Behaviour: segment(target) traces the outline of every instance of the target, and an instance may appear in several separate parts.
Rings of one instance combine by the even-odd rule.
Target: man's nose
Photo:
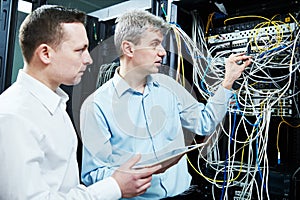
[[[84,64],[89,65],[93,63],[93,61],[91,57],[89,52],[87,51],[85,55],[84,56],[83,60]]]

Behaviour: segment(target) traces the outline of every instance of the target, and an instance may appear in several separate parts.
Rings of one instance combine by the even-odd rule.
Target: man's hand
[[[142,194],[146,192],[147,189],[151,186],[152,174],[153,174],[161,168],[161,165],[157,165],[149,168],[137,169],[132,169],[133,166],[140,160],[141,156],[142,155],[136,155],[118,168],[113,174],[112,176],[117,182],[121,190],[123,199],[124,198],[129,198],[137,196]]]
[[[225,76],[222,84],[224,88],[231,89],[234,82],[236,80],[241,76],[241,74],[247,66],[251,64],[251,56],[246,56],[245,53],[240,53],[236,54],[231,54],[227,60],[226,58],[225,67]]]

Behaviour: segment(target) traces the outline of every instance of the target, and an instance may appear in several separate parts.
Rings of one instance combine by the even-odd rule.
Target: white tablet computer
[[[142,168],[149,167],[160,164],[162,167],[163,168],[170,166],[172,166],[173,162],[175,164],[179,161],[182,156],[191,151],[199,148],[204,146],[204,145],[208,143],[204,143],[177,148],[160,155],[156,157],[154,157],[144,161],[139,162],[132,168],[137,169]]]

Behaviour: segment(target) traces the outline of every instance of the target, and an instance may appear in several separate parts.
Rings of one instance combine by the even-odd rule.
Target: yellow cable
[[[300,25],[299,23],[291,13],[289,13],[290,16],[299,27]]]
[[[253,15],[249,15],[247,16],[240,16],[229,18],[225,20],[224,21],[224,25],[226,25],[226,22],[234,19],[245,18],[259,18],[267,20],[265,21],[269,21],[271,20],[262,16]]]
[[[266,20],[266,22],[262,22],[257,24],[254,28],[253,30],[254,32],[255,30],[253,40],[254,38],[254,43],[257,49],[260,53],[270,49],[278,47],[281,43],[283,39],[283,32],[279,25],[281,24],[285,24],[284,22],[276,20],[273,20],[280,14],[276,14],[278,15],[274,15],[271,19],[266,18],[262,16],[252,15],[244,16],[240,16],[229,18],[223,21],[226,26],[227,21],[235,19],[248,18],[260,18]],[[269,45],[268,48],[260,47],[257,40],[258,40],[257,36],[258,36],[261,29],[265,27],[269,27],[270,25],[274,26],[276,30],[276,43],[272,45]],[[272,41],[269,40],[269,44],[272,44]],[[251,48],[253,46],[251,42],[250,44]],[[295,18],[291,17],[295,20],[296,22]]]
[[[296,125],[296,126],[291,124],[284,119],[282,113],[283,113],[282,110],[282,105],[280,101],[280,105],[281,113],[280,113],[282,121],[279,123],[277,130],[277,136],[276,145],[278,153],[279,155],[280,153],[279,142],[280,128],[283,123],[284,123],[293,128],[299,128],[300,126],[300,124]]]
[[[177,66],[176,81],[179,82],[180,74],[180,59],[179,59],[182,54],[181,51],[181,44],[180,35],[177,29],[176,28],[176,27],[174,27],[175,29],[174,30],[176,42],[178,51],[178,57],[177,57],[178,59]]]
[[[203,174],[204,173],[199,172],[191,162],[188,157],[187,155],[187,160],[190,165],[195,172],[200,175],[204,178],[210,181],[217,183],[224,182],[224,180],[216,180],[208,177]],[[236,180],[240,175],[242,171],[243,161],[244,154],[246,143],[249,139],[250,136],[249,136],[246,141],[242,148],[241,162],[240,165],[239,171],[235,178],[232,179],[225,182],[229,182],[230,183]]]
[[[209,14],[207,23],[206,27],[205,34],[207,34],[210,26],[210,24],[212,28],[213,26],[212,19],[214,14],[216,13],[214,12],[210,14]]]
[[[178,50],[178,61],[177,66],[176,81],[179,82],[180,76],[180,68],[182,71],[182,85],[185,86],[185,82],[184,67],[184,63],[182,54],[181,49],[181,41],[179,30],[178,32],[177,27],[173,27],[176,41],[177,46]]]

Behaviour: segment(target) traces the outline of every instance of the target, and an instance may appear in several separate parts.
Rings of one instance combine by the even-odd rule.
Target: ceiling
[[[127,0],[63,0],[65,1],[59,0],[48,0],[47,2],[48,4],[61,5],[66,7],[75,8],[79,9],[86,12],[86,13],[90,13],[101,9],[106,8],[110,6],[115,5],[119,3],[129,1]]]

